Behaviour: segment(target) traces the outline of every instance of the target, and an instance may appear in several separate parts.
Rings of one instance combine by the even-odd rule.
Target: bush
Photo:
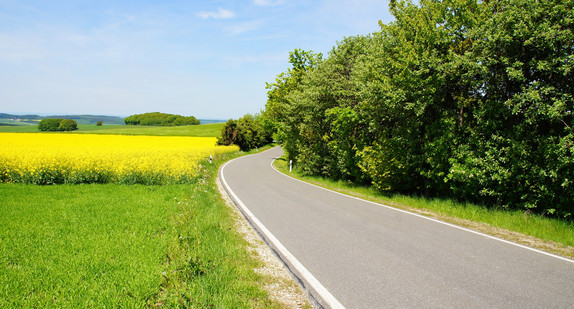
[[[259,115],[252,115],[248,114],[236,121],[232,119],[227,122],[222,129],[222,135],[218,138],[217,145],[229,145],[234,144],[240,147],[241,151],[245,151],[268,144],[272,141],[271,134],[265,130]]]
[[[102,126],[103,124],[103,122],[102,121],[98,121],[96,125],[98,126]]]

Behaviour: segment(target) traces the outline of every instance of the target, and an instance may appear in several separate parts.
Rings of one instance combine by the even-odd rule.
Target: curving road
[[[346,196],[295,180],[272,169],[272,161],[282,155],[282,150],[278,146],[268,151],[236,159],[222,166],[220,176],[230,196],[268,243],[282,258],[320,305],[325,307],[368,308],[574,308],[574,261],[558,257],[407,212]]]

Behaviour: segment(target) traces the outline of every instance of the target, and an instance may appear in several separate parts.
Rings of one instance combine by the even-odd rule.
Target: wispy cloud
[[[235,17],[235,13],[232,11],[221,8],[218,8],[218,10],[209,12],[205,11],[197,13],[196,15],[204,19],[214,18],[215,19],[226,19]]]
[[[226,32],[232,35],[237,35],[248,31],[252,31],[257,30],[261,28],[264,22],[263,18],[260,20],[256,20],[243,22],[226,28]]]
[[[253,3],[258,6],[276,6],[284,4],[284,1],[282,0],[253,0]]]

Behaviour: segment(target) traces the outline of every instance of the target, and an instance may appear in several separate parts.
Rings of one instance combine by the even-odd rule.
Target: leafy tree
[[[39,126],[40,131],[58,131],[60,123],[63,120],[61,119],[47,118],[42,120],[40,120],[38,128]]]
[[[262,118],[258,115],[252,115],[248,114],[237,120],[228,120],[222,129],[222,133],[217,142],[218,145],[229,145],[234,144],[239,146],[241,150],[245,151],[268,144],[272,141],[270,132],[266,131],[262,123]]]
[[[76,121],[72,119],[63,119],[60,123],[58,129],[60,131],[73,131],[78,129],[78,126]]]
[[[70,131],[77,130],[77,123],[75,120],[69,119],[63,119],[48,118],[41,120],[38,127],[41,131]]]
[[[530,0],[421,0],[416,2],[392,0],[389,7],[396,20],[372,35],[346,38],[335,46],[327,58],[297,49],[288,57],[292,67],[267,85],[268,99],[262,123],[273,130],[289,156],[303,172],[359,182],[370,182],[380,190],[409,192],[431,195],[448,195],[461,199],[477,201],[493,207],[517,208],[572,218],[574,207],[574,131],[573,101],[574,25],[573,0],[534,1]]]
[[[362,148],[364,123],[357,119],[354,109],[359,103],[353,73],[358,59],[364,55],[365,47],[370,38],[357,36],[345,39],[332,49],[327,59],[320,62],[303,77],[301,84],[303,90],[292,92],[288,97],[294,107],[293,112],[298,113],[299,125],[299,132],[296,161],[301,171],[311,174],[320,174],[325,176],[359,181],[363,179],[361,170],[357,167],[356,152],[358,148]]]
[[[448,176],[453,190],[459,195],[471,198],[478,198],[507,207],[522,207],[534,211],[570,216],[574,210],[574,189],[571,182],[574,173],[572,140],[574,81],[573,59],[574,25],[573,1],[546,1],[501,0],[486,2],[482,7],[485,19],[470,31],[470,39],[474,42],[471,52],[466,55],[475,65],[471,68],[475,82],[473,91],[479,99],[471,107],[472,114],[468,116],[468,142],[461,145],[452,160],[452,171]]]
[[[300,133],[298,125],[302,122],[302,114],[296,109],[301,106],[297,106],[290,97],[295,93],[302,90],[302,85],[304,76],[314,69],[322,60],[322,54],[299,49],[295,49],[289,56],[289,63],[293,66],[285,72],[278,75],[274,83],[268,83],[266,87],[268,89],[268,99],[263,117],[267,119],[267,126],[271,127],[274,133],[274,138],[279,141],[283,141],[283,146],[291,160],[297,156],[297,143]]]
[[[238,132],[237,125],[237,121],[232,119],[229,119],[225,124],[222,129],[222,132],[220,137],[218,137],[217,144],[220,145],[229,145],[236,144]]]

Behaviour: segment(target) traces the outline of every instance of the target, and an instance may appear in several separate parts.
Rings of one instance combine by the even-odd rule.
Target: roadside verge
[[[247,207],[233,191],[225,180],[224,170],[227,165],[240,158],[238,158],[227,162],[219,169],[219,179],[224,190],[224,195],[227,195],[235,205],[237,209],[260,237],[274,254],[283,264],[287,270],[306,293],[313,306],[319,308],[345,308],[338,301],[282,244],[249,210]]]

